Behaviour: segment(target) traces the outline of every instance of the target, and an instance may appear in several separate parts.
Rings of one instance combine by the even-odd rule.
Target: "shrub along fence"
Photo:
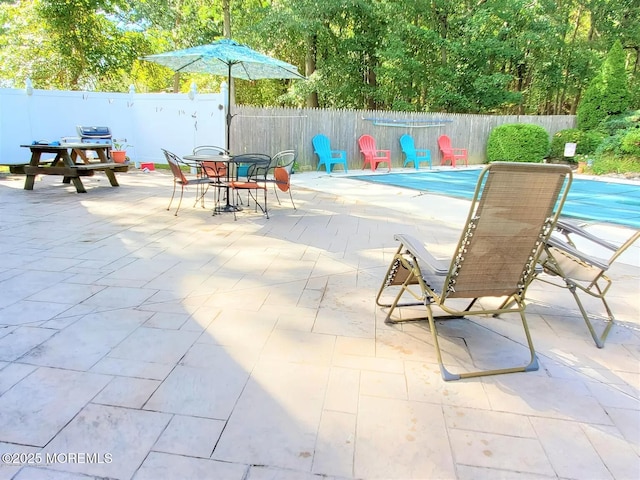
[[[416,148],[431,150],[434,166],[440,164],[440,155],[437,145],[437,138],[443,134],[449,135],[454,147],[468,149],[469,164],[480,164],[485,162],[487,140],[493,128],[506,123],[528,123],[541,126],[548,132],[550,140],[557,131],[575,127],[575,116],[517,116],[428,113],[327,109],[263,108],[257,107],[237,106],[231,111],[234,115],[231,126],[231,152],[236,153],[266,153],[272,155],[281,150],[294,149],[298,151],[298,161],[301,170],[315,170],[318,161],[313,151],[311,140],[317,134],[325,134],[330,140],[332,150],[346,150],[350,169],[362,169],[362,158],[357,145],[357,139],[365,133],[375,137],[377,149],[391,150],[392,166],[401,168],[404,158],[398,141],[405,132],[413,136]]]

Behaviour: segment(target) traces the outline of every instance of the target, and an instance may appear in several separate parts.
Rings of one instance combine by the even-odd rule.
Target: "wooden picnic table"
[[[29,163],[23,165],[20,173],[26,174],[24,190],[33,190],[36,175],[58,175],[63,176],[63,183],[73,183],[78,193],[86,193],[81,177],[94,175],[95,171],[104,171],[111,185],[115,187],[119,186],[114,172],[128,171],[128,164],[112,162],[107,153],[112,145],[92,143],[64,143],[59,145],[53,144],[38,144],[20,145],[31,150],[31,158]],[[95,162],[89,161],[86,151],[95,151],[100,161]],[[42,154],[47,153],[55,154],[54,159],[42,160]],[[77,163],[80,158],[83,163]]]

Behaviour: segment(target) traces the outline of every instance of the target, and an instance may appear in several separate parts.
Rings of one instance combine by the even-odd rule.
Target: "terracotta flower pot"
[[[577,173],[584,173],[586,169],[587,165],[587,162],[581,161],[579,161],[578,164]]]
[[[126,151],[122,150],[111,150],[111,157],[115,163],[125,163],[126,159]]]

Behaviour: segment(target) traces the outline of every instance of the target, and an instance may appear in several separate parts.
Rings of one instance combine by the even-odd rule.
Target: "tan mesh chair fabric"
[[[457,258],[449,282],[449,297],[473,298],[487,296],[506,296],[517,292],[524,286],[525,278],[532,272],[523,271],[523,267],[531,264],[531,258],[540,246],[540,236],[547,227],[564,180],[564,175],[550,182],[549,176],[535,164],[525,164],[514,169],[512,164],[499,165],[495,164],[487,178],[476,211],[469,216],[467,234],[459,246]]]
[[[377,305],[388,308],[386,319],[388,323],[408,320],[398,320],[395,310],[402,307],[425,304],[443,378],[449,380],[475,376],[533,370],[538,367],[525,316],[524,291],[533,277],[535,265],[545,241],[551,233],[565,200],[571,181],[571,171],[567,166],[555,165],[499,162],[486,167],[480,175],[467,220],[454,254],[449,261],[436,260],[418,239],[407,235],[395,235],[400,244],[376,298]],[[520,314],[531,356],[529,363],[524,366],[456,374],[451,373],[443,366],[435,320],[441,318],[458,318],[475,315],[488,315],[515,311]],[[488,309],[476,306],[477,300],[484,297],[511,297],[516,301],[498,309]],[[466,299],[470,302],[466,308],[452,305],[454,299]],[[410,303],[400,303],[400,299],[408,293],[415,300]],[[434,316],[432,308],[437,307],[445,312],[444,316]],[[393,287],[393,298],[390,302],[383,300],[389,296],[387,290]]]

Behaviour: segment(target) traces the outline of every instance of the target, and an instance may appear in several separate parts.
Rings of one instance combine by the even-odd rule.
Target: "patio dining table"
[[[184,162],[195,167],[201,172],[206,172],[202,165],[207,162],[218,162],[226,164],[226,183],[219,185],[226,190],[226,203],[222,206],[216,206],[213,213],[219,213],[240,211],[241,207],[231,204],[230,199],[228,182],[231,180],[230,172],[235,164],[233,161],[233,156],[224,154],[205,153],[191,154],[182,156]]]
[[[201,165],[206,162],[217,162],[226,164],[225,182],[221,182],[218,188],[224,188],[226,192],[226,201],[224,205],[215,208],[214,213],[226,213],[242,211],[242,207],[231,203],[230,196],[230,188],[229,184],[232,180],[236,180],[240,170],[240,166],[243,165],[266,160],[270,160],[270,156],[263,154],[248,154],[230,155],[214,153],[205,154],[202,153],[198,154],[189,154],[182,157],[185,163],[195,166],[202,172],[207,172]]]

